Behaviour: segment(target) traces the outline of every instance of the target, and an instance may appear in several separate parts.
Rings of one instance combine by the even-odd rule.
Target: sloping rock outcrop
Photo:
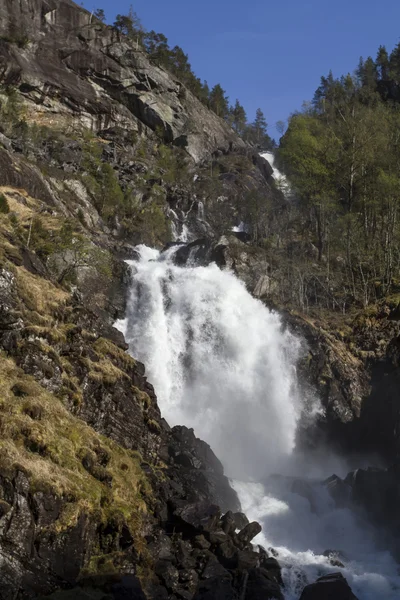
[[[41,124],[70,126],[81,125],[97,130],[118,126],[130,131],[162,129],[164,139],[186,149],[197,162],[217,151],[227,151],[246,146],[222,120],[212,113],[173,77],[162,69],[150,63],[144,52],[127,42],[116,30],[97,21],[92,14],[69,0],[24,0],[18,3],[2,1],[0,8],[0,44],[0,64],[3,83],[17,85],[29,102],[28,107],[32,117]]]

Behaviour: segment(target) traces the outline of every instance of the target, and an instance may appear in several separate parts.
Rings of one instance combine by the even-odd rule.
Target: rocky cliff
[[[279,231],[289,205],[272,181],[272,167],[167,71],[151,63],[143,50],[69,0],[0,0],[0,432],[0,597],[6,600],[39,597],[103,598],[105,593],[115,598],[254,599],[282,597],[280,569],[274,557],[254,552],[250,543],[260,527],[248,523],[213,451],[185,427],[170,428],[160,413],[153,388],[146,380],[145,367],[127,354],[125,340],[111,325],[124,314],[129,272],[122,259],[134,257],[134,244],[147,243],[161,247],[189,229],[196,240],[175,254],[182,264],[192,255],[205,264],[212,260],[236,273],[256,297],[285,311],[288,323],[306,338],[310,350],[301,368],[305,384],[319,390],[326,412],[314,435],[347,450],[377,452],[391,463],[398,455],[398,318],[395,300],[350,319],[299,314],[282,300],[286,265],[279,262]],[[259,197],[268,205],[268,222],[261,240],[231,231],[250,211],[261,223]]]
[[[158,130],[164,140],[186,149],[196,162],[209,157],[213,152],[243,149],[245,145],[222,120],[208,110],[170,74],[149,62],[143,50],[137,49],[113,28],[103,25],[88,12],[76,6],[71,0],[27,0],[23,2],[2,2],[0,9],[0,37],[3,46],[0,53],[0,67],[3,83],[17,85],[28,104],[28,118],[43,125],[77,127],[83,126],[98,131],[118,126],[129,132],[147,133]]]
[[[144,366],[127,354],[125,340],[111,324],[124,313],[129,271],[121,259],[132,256],[132,244],[143,241],[161,244],[171,239],[170,228],[192,217],[200,231],[207,226],[197,222],[199,202],[207,199],[215,207],[222,188],[208,172],[224,168],[228,189],[243,190],[242,170],[248,171],[248,185],[274,195],[270,169],[224,122],[202,105],[175,77],[149,62],[144,52],[71,1],[24,0],[18,3],[1,0],[0,5],[0,316],[0,430],[0,597],[5,600],[47,596],[65,598],[109,597],[154,598],[256,598],[250,589],[259,588],[266,597],[281,597],[280,569],[275,559],[253,551],[251,541],[261,527],[248,523],[213,451],[185,427],[170,428],[160,414],[154,390],[146,379]],[[177,176],[178,166],[186,177]]]

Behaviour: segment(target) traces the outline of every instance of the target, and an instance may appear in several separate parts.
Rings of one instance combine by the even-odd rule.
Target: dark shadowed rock
[[[342,508],[348,506],[351,499],[351,486],[339,477],[335,475],[334,474],[323,482],[323,484],[326,488],[338,507]]]
[[[315,513],[317,512],[316,507],[315,500],[314,496],[315,496],[312,484],[304,480],[296,479],[293,483],[291,489],[292,492],[297,494],[308,500],[310,507],[311,512]]]
[[[283,586],[283,583],[281,571],[281,567],[278,561],[273,557],[268,557],[264,552],[260,552],[260,566],[263,570],[264,574],[268,574],[268,578],[278,584]]]
[[[256,522],[251,522],[242,529],[237,536],[239,544],[242,546],[245,546],[250,543],[253,539],[255,537],[263,530],[260,524]]]
[[[260,554],[251,550],[240,550],[237,555],[237,568],[242,571],[244,570],[246,571],[250,569],[258,567],[260,564]]]
[[[320,578],[314,583],[305,587],[302,593],[300,600],[357,600],[346,580],[341,573],[332,573],[334,574],[327,575]]]
[[[235,531],[237,527],[236,522],[235,516],[232,511],[229,511],[223,515],[221,519],[221,527],[223,531],[227,534],[232,535]],[[244,527],[247,523],[246,523],[242,526]]]
[[[239,596],[232,586],[231,583],[230,577],[219,577],[221,576],[201,582],[192,600],[239,600]]]
[[[247,517],[244,513],[238,512],[237,512],[233,514],[235,522],[236,529],[240,531],[241,530],[245,528],[249,523],[249,521]]]
[[[269,573],[262,569],[253,569],[249,571],[244,597],[247,600],[284,600],[280,586],[270,578]]]
[[[346,561],[347,560],[345,555],[340,551],[334,550],[327,550],[323,552],[323,556],[325,556],[328,558],[331,565],[334,566],[341,568],[344,568],[344,561]]]
[[[220,510],[218,506],[200,502],[198,503],[192,504],[176,509],[174,514],[185,524],[193,528],[194,530],[210,532],[217,528],[220,517]]]

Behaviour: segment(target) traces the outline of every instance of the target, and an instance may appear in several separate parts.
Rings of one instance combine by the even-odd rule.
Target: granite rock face
[[[129,131],[162,130],[164,139],[185,149],[196,162],[218,151],[226,152],[246,146],[222,120],[212,113],[174,78],[164,70],[150,63],[143,51],[133,49],[117,31],[98,22],[92,14],[68,0],[26,0],[15,2],[3,0],[0,4],[0,73],[3,83],[17,85],[27,101],[28,110],[36,121],[42,124],[82,125],[97,130],[107,129],[117,125]],[[15,42],[10,44],[1,39]]]

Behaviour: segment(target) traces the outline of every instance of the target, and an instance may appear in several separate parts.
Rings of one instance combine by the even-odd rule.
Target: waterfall
[[[273,177],[277,186],[282,192],[287,199],[292,199],[292,193],[289,182],[286,177],[275,165],[275,157],[273,152],[264,152],[259,155],[269,162],[273,170]]]
[[[296,382],[296,363],[301,347],[300,341],[284,329],[281,319],[248,293],[243,285],[233,274],[221,270],[214,264],[207,267],[184,268],[173,265],[167,257],[141,246],[141,260],[133,265],[135,276],[130,295],[124,333],[133,354],[146,364],[149,378],[155,387],[163,414],[171,424],[183,424],[194,428],[196,435],[209,443],[222,461],[228,475],[237,478],[261,477],[278,466],[284,458],[290,455],[294,446],[297,422],[301,408]]]
[[[125,320],[119,323],[134,356],[146,364],[148,378],[155,387],[162,413],[171,425],[179,424],[193,427],[196,435],[209,443],[224,465],[226,474],[232,478],[243,507],[250,519],[258,520],[264,528],[256,542],[275,548],[283,568],[286,600],[298,600],[303,587],[325,573],[339,570],[322,552],[329,549],[342,552],[344,565],[342,569],[359,600],[393,600],[400,597],[400,580],[395,562],[387,551],[377,548],[373,530],[348,509],[338,509],[323,486],[317,481],[309,483],[311,499],[292,492],[293,479],[287,476],[292,468],[295,476],[314,476],[318,467],[303,461],[294,454],[296,428],[303,410],[317,411],[318,404],[304,402],[297,383],[296,364],[304,349],[301,341],[287,330],[279,316],[250,295],[243,284],[230,272],[222,271],[215,265],[177,267],[172,261],[176,246],[163,253],[139,245],[140,260],[131,263],[133,278]],[[270,476],[283,472],[285,476]]]

